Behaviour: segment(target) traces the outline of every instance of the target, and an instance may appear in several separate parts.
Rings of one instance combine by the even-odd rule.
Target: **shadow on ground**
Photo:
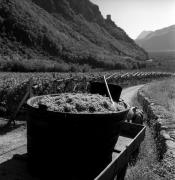
[[[39,179],[33,176],[29,171],[27,164],[27,154],[22,154],[24,155],[14,155],[13,158],[1,164],[0,165],[0,179],[3,180],[39,180]]]
[[[25,121],[23,122],[21,121],[17,122],[14,124],[9,125],[8,123],[8,119],[2,120],[1,118],[0,120],[0,135],[5,135],[5,134],[21,127],[22,126],[23,126],[27,123]]]

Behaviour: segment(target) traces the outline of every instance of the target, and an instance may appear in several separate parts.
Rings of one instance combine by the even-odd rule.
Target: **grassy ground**
[[[155,173],[154,172],[154,167],[156,167],[158,162],[157,160],[157,156],[155,144],[152,134],[151,129],[148,127],[147,126],[145,138],[140,147],[139,155],[138,155],[136,163],[130,162],[125,179],[128,180],[154,180],[161,179],[161,177]]]
[[[148,97],[153,98],[156,103],[165,107],[167,111],[171,112],[174,117],[175,117],[175,78],[171,78],[171,79],[158,82],[157,82],[146,87],[145,91],[144,91]]]
[[[128,168],[125,178],[125,180],[168,180],[173,179],[173,170],[172,172],[175,163],[171,157],[169,157],[165,160],[159,161],[157,152],[156,147],[156,143],[153,135],[154,133],[152,127],[149,127],[145,122],[146,128],[147,126],[146,131],[145,138],[144,140],[140,146],[139,153],[136,159],[136,160],[130,162]],[[133,106],[139,106],[138,102],[136,97],[134,97],[132,103],[133,101]],[[147,118],[145,114],[145,120]],[[170,82],[172,81],[171,79]],[[158,93],[158,88],[157,91]]]
[[[136,163],[135,161],[131,161],[128,167],[128,168],[125,179],[128,180],[140,180],[145,179],[143,180],[157,179],[157,175],[153,172],[153,168],[152,168],[157,161],[157,156],[155,144],[153,136],[151,131],[152,131],[150,127],[147,126],[146,131],[145,138],[140,147],[138,156],[136,160]],[[132,104],[133,106],[137,106],[141,108],[137,101],[136,95],[134,98],[133,96]]]

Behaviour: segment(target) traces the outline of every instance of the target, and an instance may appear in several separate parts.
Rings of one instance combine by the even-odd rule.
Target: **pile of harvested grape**
[[[33,104],[34,107],[38,107],[41,105],[47,107],[47,110],[52,111],[60,112],[79,113],[88,113],[103,112],[108,113],[112,112],[116,112],[120,111],[125,110],[125,104],[122,102],[120,102],[112,104],[109,98],[110,97],[105,97],[98,94],[78,93],[60,93],[62,94],[54,95],[46,95],[44,96]]]

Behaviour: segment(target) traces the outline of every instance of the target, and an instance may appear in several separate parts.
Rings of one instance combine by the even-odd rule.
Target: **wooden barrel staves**
[[[35,96],[37,97],[30,98],[27,103],[28,105],[27,137],[27,145],[29,160],[29,166],[33,172],[39,176],[44,177],[47,179],[53,177],[68,179],[72,180],[85,179],[94,179],[106,166],[112,159],[112,152],[117,140],[120,127],[120,123],[124,120],[129,110],[129,106],[125,103],[125,109],[124,111],[109,113],[65,113],[49,111],[43,108],[37,108],[32,105],[43,96]]]

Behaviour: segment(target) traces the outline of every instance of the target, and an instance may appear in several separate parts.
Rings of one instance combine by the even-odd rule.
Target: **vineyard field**
[[[20,102],[23,98],[28,89],[29,81],[32,85],[32,90],[34,95],[40,95],[57,93],[64,92],[86,92],[87,83],[90,81],[103,81],[103,76],[105,75],[109,83],[117,84],[123,87],[125,87],[142,83],[146,83],[151,81],[155,79],[165,78],[175,75],[171,73],[159,72],[117,72],[111,71],[113,72],[107,72],[85,73],[0,73],[0,113],[7,118],[11,116],[13,112],[15,112]]]
[[[156,67],[153,68],[156,69],[160,71],[165,71],[174,72],[175,66],[175,51],[170,51],[168,52],[150,52],[149,54],[150,58],[154,61],[152,62],[155,62],[156,65],[157,63]]]

